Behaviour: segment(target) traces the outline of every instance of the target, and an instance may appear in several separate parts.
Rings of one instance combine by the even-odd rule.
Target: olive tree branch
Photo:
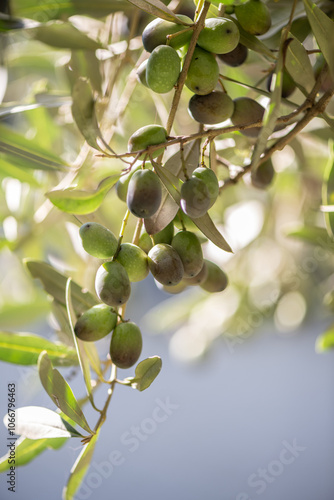
[[[195,24],[187,53],[184,62],[183,67],[176,85],[176,89],[174,94],[168,119],[166,127],[167,135],[170,134],[177,110],[180,100],[183,87],[185,83],[188,71],[195,48],[198,37],[204,25],[205,19],[211,3],[205,0],[202,10],[198,19]]]

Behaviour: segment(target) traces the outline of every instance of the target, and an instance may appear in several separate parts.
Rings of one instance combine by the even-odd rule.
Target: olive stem
[[[132,241],[133,244],[138,245],[140,234],[142,227],[143,223],[143,219],[139,218],[141,219],[138,219],[135,230]]]

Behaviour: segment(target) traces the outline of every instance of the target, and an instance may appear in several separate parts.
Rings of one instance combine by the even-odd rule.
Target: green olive
[[[124,322],[117,325],[113,332],[110,345],[110,353],[111,361],[118,367],[124,369],[129,368],[135,364],[139,358],[142,350],[142,336],[139,328],[134,322]]]
[[[96,273],[95,284],[95,289],[98,296],[102,302],[111,306],[117,307],[127,302],[130,296],[131,288],[129,278],[123,266],[118,261],[109,261],[101,265]]]
[[[112,232],[102,225],[95,222],[87,222],[81,226],[79,232],[82,242],[83,247],[87,253],[95,257],[102,259],[107,259],[111,257],[115,254],[117,247],[118,243],[116,238]]]
[[[149,272],[148,262],[147,258],[147,254],[138,246],[131,243],[124,243],[120,245],[120,249],[117,255],[116,260],[118,262],[124,267],[128,275],[130,282],[137,282],[142,280],[146,278]]]
[[[117,316],[114,310],[109,306],[105,304],[98,304],[85,311],[78,319],[74,327],[75,336],[84,341],[96,341],[101,339],[110,333],[115,328],[117,320]]]

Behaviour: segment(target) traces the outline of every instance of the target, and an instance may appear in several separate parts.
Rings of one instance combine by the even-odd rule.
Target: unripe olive
[[[191,91],[202,96],[208,94],[214,90],[218,82],[219,74],[219,69],[218,64],[213,54],[199,47],[196,47],[189,67],[185,84]]]
[[[197,43],[200,47],[210,52],[217,54],[224,54],[234,50],[239,41],[240,35],[238,28],[232,20],[226,18],[219,17],[215,18],[207,18],[205,21],[205,25],[199,35]]]
[[[155,279],[155,283],[158,289],[165,292],[169,294],[175,295],[180,293],[184,291],[185,290],[187,286],[184,280],[175,285],[163,285],[156,280]]]
[[[146,170],[139,170],[134,173],[129,182],[127,196],[127,204],[129,209],[136,217],[143,218],[149,218],[157,211],[161,203],[162,193],[161,183],[158,176],[153,171],[144,169]]]
[[[125,269],[131,282],[135,282],[140,281],[146,278],[149,272],[148,262],[147,258],[147,254],[138,246],[131,243],[122,243],[116,258],[116,261],[120,263]]]
[[[206,265],[208,273],[206,278],[200,285],[201,288],[208,292],[213,293],[222,291],[226,288],[228,283],[228,279],[226,274],[221,268],[211,261],[205,260]]]
[[[129,278],[123,266],[118,261],[109,261],[101,265],[96,273],[95,284],[95,289],[97,294],[101,301],[110,306],[117,307],[127,302],[130,296],[131,288]]]
[[[149,146],[155,145],[166,142],[167,138],[167,132],[165,128],[159,125],[147,125],[137,130],[130,138],[128,142],[128,152],[132,153],[146,148]],[[162,148],[157,150],[152,153],[152,157],[156,157],[163,153],[164,149]],[[144,154],[139,157],[140,159],[144,157]]]
[[[125,202],[126,202],[128,187],[129,182],[131,178],[135,171],[139,170],[140,166],[140,165],[137,166],[132,168],[130,172],[121,176],[119,180],[117,181],[116,186],[116,192],[119,199]]]
[[[207,187],[209,192],[210,202],[209,209],[213,206],[219,194],[219,183],[217,177],[215,173],[211,168],[202,167],[198,167],[192,172],[192,177],[195,177],[201,180],[205,183]]]
[[[194,94],[189,101],[188,110],[193,119],[200,123],[209,124],[216,124],[226,120],[232,116],[234,109],[234,102],[226,93],[219,91],[214,91],[205,95],[200,95]]]
[[[142,350],[142,336],[139,328],[134,322],[125,322],[117,325],[113,332],[110,345],[110,353],[111,361],[118,367],[124,369],[129,368],[135,364],[139,358]]]
[[[234,99],[234,111],[231,118],[233,125],[238,126],[245,125],[262,120],[265,110],[258,102],[250,98],[245,97],[242,97]],[[255,127],[239,131],[244,135],[250,137],[256,137],[260,134],[261,127]]]
[[[154,92],[161,93],[166,93],[173,89],[179,77],[181,66],[181,62],[176,50],[169,46],[165,45],[158,45],[152,52],[147,63],[146,74],[146,80],[148,85]]]
[[[186,26],[157,18],[148,24],[143,31],[142,38],[143,45],[146,51],[151,52],[159,45],[166,45],[167,41],[167,36],[183,31],[188,27]],[[190,41],[193,31],[189,30],[174,37],[169,40],[169,45],[175,49],[178,49]],[[188,17],[184,15],[177,15],[178,18],[183,21],[189,23],[190,26],[194,22]]]
[[[111,307],[105,304],[98,304],[85,311],[78,319],[74,327],[75,336],[84,341],[96,341],[101,339],[110,333],[115,328],[117,320],[117,315]]]
[[[253,35],[261,35],[267,32],[271,25],[271,17],[270,12],[267,6],[260,0],[250,0],[246,3],[241,5],[235,6],[235,14],[239,23],[245,31]]]
[[[181,281],[184,273],[183,265],[180,257],[173,247],[167,244],[156,244],[150,251],[148,255],[149,268],[154,278],[164,285],[176,285]]]
[[[171,244],[174,234],[174,225],[172,220],[163,230],[162,230],[158,232],[153,235],[154,244],[163,243]]]
[[[208,269],[205,258],[203,262],[202,268],[199,273],[195,276],[190,278],[184,278],[183,280],[186,285],[193,286],[201,285],[207,278],[208,274]]]
[[[189,217],[193,218],[197,218],[205,215],[210,206],[211,201],[209,191],[206,185],[202,180],[195,177],[191,177],[182,184],[181,191],[181,208]]]
[[[197,275],[201,270],[203,265],[203,257],[202,248],[200,242],[195,234],[189,231],[181,231],[175,235],[172,241],[172,247],[176,250],[180,257],[184,268],[184,277],[193,277]]]
[[[247,47],[239,42],[235,49],[228,53],[224,54],[220,54],[218,55],[219,59],[225,63],[226,64],[232,67],[237,67],[243,64],[246,60],[248,55],[248,51]]]
[[[253,186],[260,189],[264,189],[268,187],[272,183],[275,173],[271,160],[269,159],[261,164],[254,170],[251,171],[251,182]]]
[[[106,259],[111,257],[115,254],[117,247],[118,243],[116,238],[112,232],[102,225],[95,222],[87,222],[80,227],[79,232],[80,236],[82,240],[82,245],[86,252],[95,257],[102,259]]]
[[[147,255],[153,246],[152,240],[151,238],[145,230],[140,236],[139,240],[138,245]]]
[[[148,60],[148,58],[141,63],[137,69],[137,80],[145,86],[148,87],[148,85],[146,77],[146,72]]]

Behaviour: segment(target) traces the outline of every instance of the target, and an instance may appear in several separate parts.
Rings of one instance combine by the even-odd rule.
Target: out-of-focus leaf
[[[0,332],[0,360],[11,363],[22,365],[32,365],[37,364],[38,358],[40,354],[45,349],[54,363],[59,366],[70,366],[79,364],[75,349],[60,343],[56,344],[40,336],[29,333],[22,333]]]
[[[11,177],[19,180],[24,183],[27,183],[34,187],[39,187],[40,184],[34,175],[34,172],[15,165],[9,161],[7,161],[3,155],[0,162],[0,176],[7,177]]]
[[[25,259],[24,262],[32,277],[40,280],[46,292],[55,298],[57,301],[66,306],[66,284],[68,278],[56,270],[50,265],[44,262]],[[87,291],[83,291],[81,287],[76,283],[72,282],[71,292],[72,296],[72,301],[76,316],[78,316],[92,306],[97,304],[97,300]]]
[[[127,0],[131,3],[140,9],[152,15],[178,24],[182,24],[187,25],[187,23],[182,22],[166,5],[159,0]]]
[[[193,222],[208,239],[218,247],[224,250],[224,251],[233,253],[231,248],[223,236],[218,230],[210,217],[208,213],[203,216],[195,219],[191,219]]]
[[[163,190],[162,200],[159,208],[153,216],[145,220],[145,227],[148,234],[154,234],[165,228],[174,218],[178,210],[178,206],[165,188]],[[186,170],[189,176],[198,165],[200,148],[199,141],[195,141],[185,145],[183,152],[183,158]],[[184,180],[181,151],[179,151],[168,159],[163,168],[173,174],[180,179]]]
[[[45,316],[50,310],[50,303],[45,295],[42,293],[43,297],[39,296],[31,299],[31,302],[21,303],[15,303],[15,302],[3,304],[0,309],[0,324],[3,329],[16,329],[31,323],[37,319]]]
[[[300,226],[289,230],[285,232],[286,236],[293,237],[301,240],[305,242],[324,247],[328,247],[333,245],[333,243],[328,236],[326,229],[320,227]]]
[[[334,45],[334,22],[320,9],[312,2],[309,0],[303,0],[306,13],[314,35],[325,59],[327,61],[332,79],[334,80],[334,53],[333,49]]]
[[[334,205],[334,155],[333,142],[329,150],[329,154],[327,164],[325,170],[323,179],[322,192],[322,201],[324,209],[328,209],[328,206]],[[324,211],[324,215],[326,224],[326,228],[329,235],[332,239],[334,236],[334,213],[329,211]]]
[[[135,376],[125,379],[125,382],[127,382],[135,389],[142,391],[148,388],[159,374],[161,370],[162,364],[162,359],[158,356],[154,356],[146,359],[139,363],[136,367],[135,372]]]
[[[91,213],[98,209],[102,203],[106,195],[111,188],[117,181],[119,179],[119,175],[113,175],[101,181],[96,189],[92,191],[77,190],[73,188],[69,188],[62,190],[56,190],[46,193],[46,195],[55,206],[66,213],[72,213],[81,215]]]
[[[89,51],[80,50],[76,50],[71,52],[71,58],[66,68],[68,77],[71,83],[72,89],[80,77],[87,78],[91,84],[94,91],[97,91],[100,95],[102,86],[102,79],[101,72],[100,68],[101,64],[96,55],[95,52]]]
[[[43,439],[32,440],[27,438],[21,437],[16,441],[15,450],[15,467],[23,466],[29,463],[47,449],[58,449],[66,443],[67,438],[48,439],[47,438]],[[10,453],[8,453],[0,458],[0,473],[4,472],[10,469],[11,465],[9,461]]]
[[[94,451],[97,439],[98,439],[98,433],[96,433],[91,439],[83,448],[73,466],[71,470],[69,478],[62,495],[63,500],[72,500],[80,486],[86,474],[93,456]]]
[[[124,0],[99,0],[99,2],[92,3],[91,0],[57,0],[57,3],[53,0],[43,0],[43,2],[36,2],[36,0],[13,0],[11,1],[13,15],[30,18],[43,22],[54,19],[63,19],[75,15],[85,15],[97,18],[107,16],[112,13],[120,11],[127,12],[133,8],[131,4]]]
[[[286,68],[295,83],[302,91],[306,96],[310,93],[315,83],[313,69],[305,48],[293,35],[289,34],[289,37],[294,39],[289,44],[287,49],[285,63]]]
[[[85,342],[76,337],[74,330],[75,320],[76,322],[76,317],[72,302],[72,291],[71,287],[72,283],[71,279],[68,279],[66,285],[66,308],[69,322],[72,334],[73,341],[77,352],[78,357],[81,370],[83,375],[88,396],[93,408],[99,411],[96,407],[94,401],[92,389],[89,357],[87,354],[86,349]]]
[[[280,107],[282,91],[283,77],[283,65],[285,46],[284,39],[285,41],[284,33],[282,33],[280,48],[278,58],[272,80],[272,85],[270,102],[264,114],[263,120],[263,124],[256,142],[252,156],[252,168],[254,172],[256,169],[260,158],[267,146],[268,138],[274,130],[276,122],[280,114]],[[286,42],[290,43],[290,40]]]
[[[15,434],[20,435],[33,440],[38,439],[55,438],[84,437],[65,420],[57,413],[47,408],[35,406],[28,406],[15,409]],[[8,427],[8,415],[5,415],[4,419],[3,419],[5,427]]]
[[[52,400],[61,411],[81,427],[89,433],[93,433],[73,393],[71,388],[67,382],[57,369],[54,369],[48,355],[47,351],[42,351],[38,360],[38,369],[41,382],[44,388]]]
[[[72,115],[77,126],[87,142],[90,146],[104,153],[115,153],[109,146],[103,138],[98,124],[95,112],[95,102],[91,85],[87,78],[80,77],[74,85],[72,91]]]
[[[18,167],[26,169],[26,168],[44,170],[49,170],[53,171],[58,170],[63,170],[67,167],[64,162],[55,155],[39,146],[38,142],[27,139],[10,128],[0,124],[0,163],[3,159],[6,161]]]
[[[316,352],[321,353],[334,348],[334,326],[331,326],[328,330],[319,336],[317,337],[315,346]]]
[[[36,28],[34,28],[29,32],[35,40],[37,40],[56,48],[79,50],[90,50],[94,51],[102,47],[103,45],[90,38],[85,34],[80,31],[71,24],[59,21],[51,21],[41,25]]]

